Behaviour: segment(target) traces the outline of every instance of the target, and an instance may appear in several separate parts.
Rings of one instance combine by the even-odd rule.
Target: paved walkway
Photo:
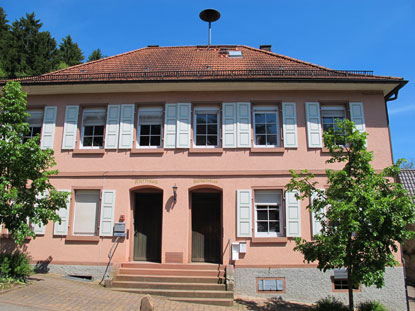
[[[140,302],[142,295],[112,291],[96,284],[65,279],[61,276],[52,274],[42,275],[36,274],[31,279],[31,285],[25,286],[21,288],[16,288],[6,292],[0,293],[0,310],[15,311],[27,311],[31,310],[36,311],[76,311],[80,310],[95,311],[124,311],[122,310],[134,311],[140,309]],[[268,300],[259,300],[255,301],[243,300],[238,300],[233,307],[223,307],[194,304],[175,302],[162,297],[153,297],[156,311],[182,311],[186,310],[215,311],[238,311],[247,310],[270,311],[299,311],[310,310],[310,308],[299,304]]]

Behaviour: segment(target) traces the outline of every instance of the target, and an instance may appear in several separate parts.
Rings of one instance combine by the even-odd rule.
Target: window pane
[[[277,132],[276,125],[267,125],[267,134],[276,134]]]
[[[196,145],[199,146],[206,146],[206,136],[201,136],[197,135],[196,138]]]
[[[274,123],[275,125],[276,121],[276,114],[274,113],[267,113],[266,116],[266,123]]]
[[[278,214],[276,210],[270,210],[269,213],[269,220],[277,220],[277,214]]]
[[[97,136],[97,135],[99,136],[103,136],[104,130],[104,126],[95,126],[95,128],[94,135]]]
[[[268,232],[268,223],[266,222],[257,222],[257,231],[260,232]]]
[[[101,110],[84,110],[83,115],[83,126],[100,125],[105,125],[105,117],[106,113],[105,110],[99,109]]]
[[[212,124],[212,123],[216,124],[217,122],[217,114],[209,114],[208,113],[207,118],[208,123]]]
[[[207,145],[214,146],[218,145],[217,144],[217,136],[215,135],[209,135],[207,138]]]
[[[196,121],[199,124],[206,123],[206,115],[204,114],[197,114]]]
[[[83,144],[83,146],[92,146],[92,137],[84,137]]]
[[[333,125],[331,124],[323,124],[323,131],[326,131],[324,132],[331,130],[329,129],[333,128]]]
[[[257,219],[260,220],[268,220],[268,214],[267,210],[259,210],[261,211],[257,211]]]
[[[32,127],[31,129],[32,133],[32,137],[36,136],[36,135],[41,133],[41,127]]]
[[[160,146],[160,136],[152,136],[150,140],[151,141],[150,144],[152,146]]]
[[[140,130],[140,135],[149,135],[150,133],[150,125],[141,125]]]
[[[149,136],[140,136],[140,146],[149,146]]]
[[[196,132],[198,134],[206,134],[206,125],[197,125]]]
[[[277,136],[275,135],[271,135],[267,136],[267,145],[277,145]]]
[[[217,125],[208,125],[208,134],[217,134]]]
[[[102,147],[103,145],[103,137],[101,136],[95,136],[93,140],[94,141],[93,146],[98,146]]]
[[[255,113],[255,123],[265,123],[265,114],[263,113]]]
[[[87,136],[93,135],[93,126],[85,126],[84,131],[84,135]]]
[[[265,135],[256,135],[255,144],[258,145],[264,145],[266,144],[266,140]]]
[[[160,135],[161,133],[161,125],[152,125],[151,127],[151,131],[153,135]]]
[[[256,124],[255,126],[256,134],[265,134],[265,125],[263,124]]]
[[[270,222],[269,225],[269,229],[270,231],[268,232],[279,232],[280,230],[279,226],[279,222]]]

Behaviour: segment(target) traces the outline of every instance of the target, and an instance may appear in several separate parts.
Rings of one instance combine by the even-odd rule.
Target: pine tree
[[[73,66],[81,63],[84,59],[82,52],[77,43],[73,42],[71,36],[69,35],[62,39],[62,43],[59,46],[59,53],[61,61],[69,66]]]
[[[98,60],[102,58],[103,58],[107,57],[103,55],[101,50],[99,48],[94,50],[93,50],[91,54],[89,56],[87,61],[89,62],[92,61]]]
[[[10,63],[9,57],[10,53],[10,45],[12,41],[11,33],[10,31],[10,27],[6,18],[7,15],[2,7],[0,7],[0,78],[8,77],[9,73]]]

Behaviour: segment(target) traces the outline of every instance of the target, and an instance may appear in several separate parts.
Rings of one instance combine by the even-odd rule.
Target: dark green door
[[[133,259],[140,261],[150,261],[161,262],[161,240],[162,218],[162,193],[136,193],[135,196],[134,225],[134,254]]]
[[[197,262],[205,262],[220,263],[221,253],[221,193],[192,193],[192,261]]]

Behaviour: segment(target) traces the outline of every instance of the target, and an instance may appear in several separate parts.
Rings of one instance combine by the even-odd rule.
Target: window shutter
[[[121,106],[120,128],[119,149],[131,149],[133,144],[134,119],[134,104],[125,104]]]
[[[308,146],[310,148],[322,148],[322,134],[321,129],[320,110],[320,106],[318,102],[307,102],[306,105],[307,130]]]
[[[315,218],[315,212],[311,212],[311,220],[312,232],[312,236],[319,234],[320,234],[322,227],[320,221]],[[313,203],[313,201],[317,196],[316,192],[315,194],[314,192],[310,198],[310,205],[314,204]],[[319,189],[322,190],[324,189]]]
[[[177,103],[177,125],[176,148],[190,148],[190,141],[191,133],[190,135],[191,128],[190,124],[191,124],[191,103]]]
[[[236,123],[237,125],[236,118],[236,103],[222,103],[222,112],[223,116],[222,127],[223,138],[222,147],[225,148],[236,148]]]
[[[119,124],[120,122],[120,105],[108,105],[107,116],[106,126],[105,133],[106,131],[105,142],[105,148],[108,149],[117,149],[118,147]]]
[[[41,224],[40,225],[36,224],[32,224],[32,226],[33,230],[36,235],[44,235],[45,233],[45,225]]]
[[[44,110],[44,114],[42,130],[41,141],[41,149],[45,149],[49,148],[53,150],[55,125],[56,121],[57,107],[55,106],[46,106]]]
[[[252,190],[237,190],[237,237],[252,237]]]
[[[356,127],[359,131],[360,133],[365,132],[365,123],[364,114],[363,103],[359,102],[349,102],[351,121],[355,122]]]
[[[237,147],[242,148],[251,148],[251,121],[250,102],[238,102],[237,105]]]
[[[166,104],[165,106],[165,110],[164,141],[164,148],[175,148],[176,146],[176,138],[177,116],[177,104]]]
[[[64,127],[64,132],[63,136],[62,149],[75,149],[76,144],[77,128],[79,106],[66,106],[65,120]]]
[[[57,211],[57,213],[60,217],[61,219],[61,223],[57,222],[54,223],[54,235],[67,235],[68,231],[69,217],[70,208],[71,194],[67,197],[66,206],[66,208],[62,208]],[[59,190],[57,191],[63,192],[67,192],[71,193],[71,190]]]
[[[115,190],[103,190],[102,195],[101,211],[100,226],[100,236],[112,236],[113,234],[113,229],[115,202]]]
[[[285,194],[286,216],[286,232],[287,237],[301,237],[301,230],[300,209],[300,201],[296,199],[295,194],[298,192],[294,191],[291,192],[286,190]]]
[[[296,110],[296,103],[283,102],[282,105],[283,122],[283,126],[284,148],[298,148],[297,135]]]

